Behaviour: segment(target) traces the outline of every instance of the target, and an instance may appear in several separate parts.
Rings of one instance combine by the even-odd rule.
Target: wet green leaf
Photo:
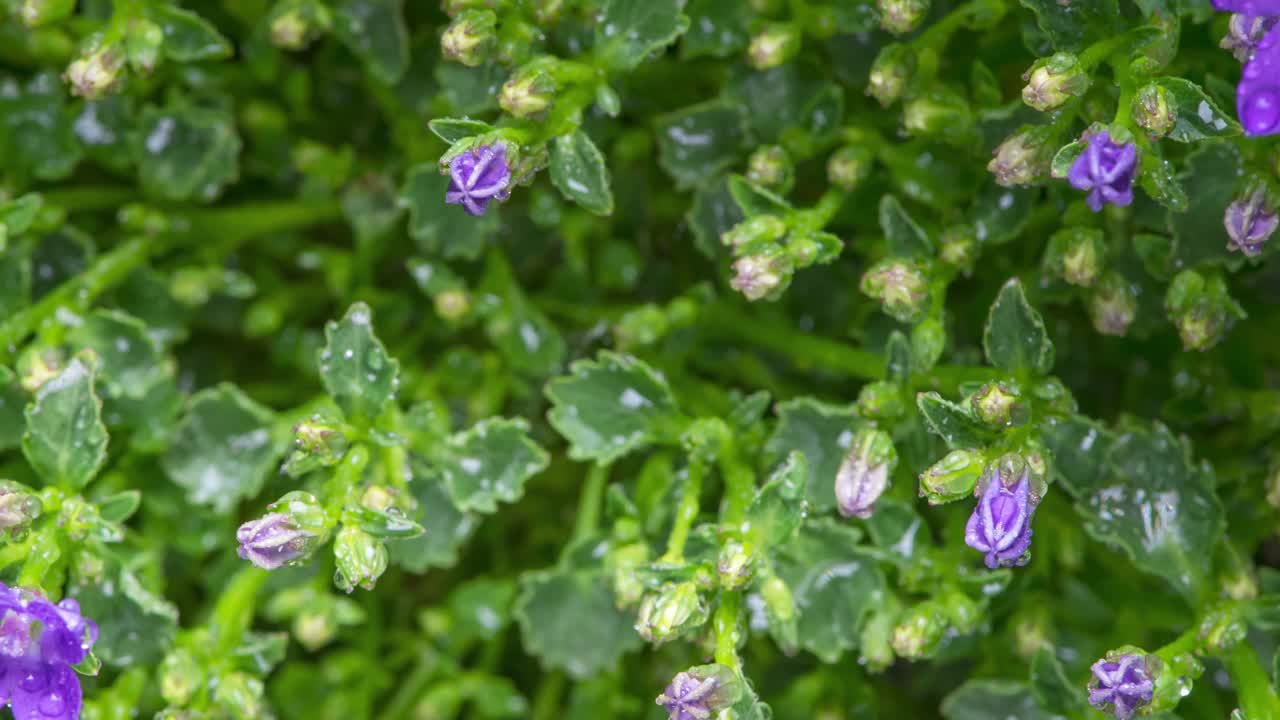
[[[835,507],[834,483],[837,471],[860,423],[854,406],[835,406],[810,398],[797,398],[777,405],[778,423],[766,446],[766,453],[773,463],[779,462],[796,450],[806,458],[808,469],[805,498],[815,511],[824,511]]]
[[[947,443],[950,449],[981,448],[994,439],[995,434],[983,426],[973,415],[967,406],[948,401],[934,391],[917,395],[917,406],[930,429]]]
[[[746,140],[746,131],[740,110],[734,105],[717,100],[683,109],[658,119],[659,164],[682,186],[695,186],[709,180],[736,163],[741,156]]]
[[[165,4],[158,4],[153,7],[153,17],[160,26],[164,34],[163,51],[166,57],[179,62],[189,62],[202,60],[223,59],[230,57],[233,50],[229,41],[224,37],[208,22],[195,13]]]
[[[685,9],[690,21],[689,28],[680,40],[681,57],[690,59],[700,57],[727,57],[745,49],[749,39],[749,22],[752,18],[749,6],[737,0],[692,0]]]
[[[530,438],[528,423],[521,419],[490,418],[449,439],[446,447],[439,450],[439,470],[459,510],[486,513],[497,512],[499,502],[513,503],[523,495],[525,482],[546,468],[549,455]]]
[[[613,211],[613,197],[610,185],[609,173],[603,156],[587,134],[580,130],[556,138],[551,147],[550,171],[552,181],[564,196],[597,215],[610,215]]]
[[[95,391],[96,369],[92,355],[81,355],[74,358],[53,378],[43,384],[25,410],[27,430],[22,442],[24,454],[44,482],[72,489],[80,489],[90,482],[106,460],[108,435],[101,416],[102,405]]]
[[[364,418],[368,422],[378,417],[394,396],[399,382],[399,363],[388,355],[383,345],[374,334],[372,312],[366,304],[357,302],[351,306],[341,321],[331,322],[325,326],[326,346],[319,354],[320,373],[326,389],[350,419]]]
[[[1040,315],[1027,301],[1020,282],[1012,278],[1002,288],[991,308],[983,336],[983,344],[988,360],[998,368],[1017,375],[1046,375],[1052,370],[1054,362],[1054,348]]]
[[[410,485],[419,510],[417,521],[426,529],[423,534],[413,538],[397,539],[393,538],[386,541],[391,560],[411,573],[422,573],[431,568],[446,568],[458,563],[458,549],[473,535],[480,523],[478,516],[458,510],[443,480],[435,473],[425,468],[420,459],[414,459],[411,464],[413,479]]]
[[[409,39],[403,15],[403,0],[344,0],[335,7],[333,18],[334,33],[365,65],[369,72],[382,83],[392,84],[397,83],[409,68]]]
[[[1054,49],[1061,51],[1076,51],[1084,47],[1088,41],[1111,36],[1120,16],[1117,0],[1091,0],[1081,3],[1064,5],[1054,0],[1020,0],[1021,5],[1035,14],[1039,27],[1052,41]]]
[[[1172,99],[1170,104],[1175,116],[1174,126],[1167,137],[1180,142],[1192,142],[1219,137],[1226,137],[1240,134],[1242,128],[1232,117],[1220,109],[1212,99],[1195,83],[1176,77],[1163,77],[1155,80],[1154,84],[1168,91]]]
[[[138,166],[139,179],[146,192],[160,199],[174,201],[197,200],[207,202],[214,200],[225,186],[239,177],[238,155],[243,146],[231,118],[226,112],[179,104],[169,104],[165,108],[147,107],[141,114],[132,147],[134,159]]]
[[[530,573],[521,576],[514,614],[520,626],[525,648],[550,669],[564,670],[572,677],[581,679],[614,668],[623,654],[639,647],[642,640],[633,628],[633,617],[615,607],[613,595],[602,573],[585,570],[557,569]]]
[[[98,627],[98,637],[93,649],[103,662],[114,667],[145,666],[158,662],[173,642],[178,622],[178,609],[162,597],[143,586],[135,574],[126,569],[116,569],[113,576],[102,582],[94,580],[80,582],[69,587],[69,595],[79,601],[82,616],[94,619]]]
[[[615,70],[629,70],[641,63],[646,57],[670,44],[689,27],[689,19],[680,12],[682,3],[677,0],[607,0],[601,17],[596,28],[596,54],[605,65]]]
[[[926,233],[893,195],[883,195],[879,207],[879,223],[889,245],[891,254],[906,257],[930,257],[933,253],[933,244]]]

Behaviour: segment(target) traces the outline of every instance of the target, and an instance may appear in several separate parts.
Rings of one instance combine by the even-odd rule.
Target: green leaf
[[[1178,177],[1186,190],[1190,205],[1185,213],[1168,213],[1169,223],[1175,237],[1176,263],[1180,269],[1204,263],[1223,263],[1232,257],[1227,248],[1228,238],[1223,223],[1223,217],[1227,206],[1234,198],[1243,169],[1242,157],[1233,146],[1223,143],[1207,143],[1186,157],[1184,171]]]
[[[759,491],[749,507],[747,527],[757,549],[765,549],[789,541],[803,522],[806,512],[803,500],[805,487],[808,479],[808,467],[804,455],[799,452],[791,452],[784,463],[776,469],[765,484]]]
[[[729,176],[728,182],[729,192],[743,214],[748,217],[765,214],[785,215],[791,211],[791,206],[786,200],[736,174]]]
[[[1028,220],[1036,200],[1039,196],[1039,190],[1032,188],[1013,188],[1003,187],[989,179],[978,194],[970,213],[970,222],[980,243],[995,245],[1006,243],[1016,238]]]
[[[746,142],[747,135],[743,117],[738,107],[720,99],[685,108],[657,119],[659,163],[682,187],[699,186],[738,162]]]
[[[933,244],[925,231],[907,212],[895,196],[887,194],[881,197],[879,208],[879,223],[888,243],[890,255],[909,257],[927,257],[933,255]]]
[[[409,66],[409,38],[403,15],[403,0],[344,0],[335,7],[333,17],[333,28],[335,36],[362,61],[370,73],[380,81],[389,85],[395,84],[403,77]]]
[[[1239,135],[1242,131],[1240,125],[1230,116],[1219,108],[1200,86],[1183,78],[1173,77],[1159,77],[1153,83],[1168,91],[1172,99],[1170,105],[1175,115],[1175,124],[1167,137],[1178,142],[1195,142],[1207,139]]]
[[[724,251],[720,239],[721,235],[743,220],[744,216],[730,191],[725,177],[721,176],[707,183],[701,184],[695,191],[692,206],[684,217],[693,233],[697,249],[708,258],[718,258]]]
[[[113,494],[98,501],[98,509],[102,519],[108,523],[114,524],[123,523],[136,512],[140,505],[142,496],[140,490],[127,490]]]
[[[615,71],[626,71],[635,67],[651,54],[666,47],[688,28],[689,19],[680,12],[682,3],[678,0],[609,0],[596,27],[595,42],[595,56],[608,68]]]
[[[688,29],[681,39],[680,49],[682,58],[689,59],[700,57],[728,57],[746,48],[750,38],[749,25],[752,18],[750,7],[739,0],[691,0],[685,10],[691,21]]]
[[[928,392],[917,395],[917,406],[929,427],[932,431],[944,440],[949,448],[955,449],[983,447],[995,438],[995,434],[986,428],[974,418],[968,407],[948,401],[936,392]]]
[[[144,324],[138,319],[118,310],[98,310],[88,316],[68,334],[68,339],[74,346],[91,349],[97,356],[102,376],[102,386],[107,397],[122,397],[143,398],[153,385],[170,377],[171,370],[159,344],[148,332]]]
[[[414,457],[410,462],[413,477],[410,487],[416,501],[419,512],[417,520],[426,530],[423,534],[413,538],[386,540],[391,560],[409,572],[421,574],[431,568],[447,568],[457,564],[459,548],[474,534],[480,523],[478,516],[460,511],[456,506],[442,480],[435,472],[425,467],[421,459]]]
[[[219,514],[228,512],[241,500],[256,496],[282,453],[280,445],[272,436],[273,413],[253,401],[234,385],[223,384],[195,395],[175,431],[170,445],[161,459],[161,465],[171,480],[186,489],[190,502],[211,507]]]
[[[490,340],[513,368],[538,378],[543,378],[560,371],[567,351],[565,342],[557,326],[524,295],[504,253],[492,251],[488,256],[485,273],[479,289],[498,300],[485,321],[485,330]]]
[[[584,679],[596,673],[613,669],[623,654],[641,646],[640,638],[633,628],[633,615],[617,608],[605,577],[599,572],[564,569],[525,573],[519,579],[520,591],[513,612],[520,626],[525,650],[540,659],[545,668],[563,670],[576,679]]]
[[[152,6],[153,19],[161,26],[164,36],[163,51],[166,57],[179,62],[189,62],[214,59],[224,59],[231,56],[233,51],[231,44],[212,25],[196,14],[164,3]]]
[[[934,545],[928,528],[923,519],[914,509],[912,505],[891,499],[879,499],[876,504],[875,512],[865,523],[869,534],[875,545],[886,550],[903,563],[909,563],[918,559]]]
[[[665,378],[636,358],[602,351],[595,361],[581,360],[571,364],[570,375],[554,379],[547,385],[546,394],[553,406],[548,415],[551,425],[570,442],[569,456],[577,461],[593,460],[606,465],[620,457],[655,442],[674,442],[687,422],[680,414]]]
[[[452,436],[445,447],[439,450],[439,469],[458,509],[492,514],[498,510],[498,502],[515,502],[523,495],[525,481],[547,468],[549,455],[528,436],[529,424],[522,419],[488,418],[466,431]]]
[[[7,318],[26,307],[30,303],[32,287],[31,262],[29,254],[17,248],[11,248],[0,251],[0,317]]]
[[[1042,646],[1032,659],[1031,670],[1030,690],[1040,709],[1059,715],[1074,716],[1083,711],[1085,703],[1080,689],[1068,680],[1062,666],[1050,646]]]
[[[449,205],[444,202],[445,193],[450,182],[448,177],[441,174],[434,163],[425,163],[411,168],[401,193],[400,203],[409,209],[409,232],[424,254],[449,258],[476,259],[498,230],[499,222],[496,211],[480,217],[470,217],[459,205]]]
[[[1057,51],[1072,51],[1081,50],[1089,39],[1112,36],[1120,22],[1118,3],[1114,0],[1092,0],[1064,5],[1055,0],[1020,0],[1021,5],[1034,13],[1039,27],[1048,37]]]
[[[170,103],[165,109],[148,107],[141,113],[132,147],[141,185],[147,193],[159,199],[175,201],[196,200],[206,202],[214,200],[225,185],[236,180],[239,176],[238,155],[243,146],[228,112]]]
[[[126,569],[121,569],[106,580],[84,579],[68,587],[68,594],[79,602],[82,615],[95,621],[98,627],[98,638],[92,649],[106,664],[121,668],[132,666],[147,666],[156,664],[172,645],[178,622],[178,609],[168,601],[144,587],[133,573]]]
[[[0,201],[0,225],[3,225],[9,238],[17,237],[25,233],[30,229],[38,214],[44,205],[42,196],[35,193],[30,193],[5,201]]]
[[[565,197],[597,215],[610,215],[613,211],[614,203],[610,185],[609,173],[603,156],[587,134],[578,129],[572,133],[557,137],[552,144],[550,162],[551,180]]]
[[[452,145],[460,140],[472,137],[493,131],[495,128],[487,123],[467,118],[437,118],[430,121],[428,125],[431,131],[447,143]]]
[[[90,482],[106,459],[108,435],[101,418],[101,402],[95,393],[95,369],[91,355],[76,356],[57,376],[42,385],[25,411],[27,430],[22,442],[24,453],[31,465],[46,483],[72,489],[82,488]]]
[[[1188,211],[1189,199],[1179,179],[1175,174],[1175,166],[1163,157],[1160,143],[1144,143],[1140,157],[1140,172],[1138,176],[1139,185],[1152,199],[1174,212],[1180,213]]]
[[[947,720],[1066,720],[1060,716],[1043,710],[1038,706],[1032,693],[1025,683],[1002,680],[969,680],[944,699],[941,708],[942,716]]]
[[[854,405],[842,406],[829,405],[808,397],[802,397],[778,404],[776,411],[780,419],[765,448],[770,463],[777,463],[794,451],[800,452],[805,458],[809,469],[805,497],[812,509],[819,513],[835,507],[834,483],[837,471],[861,421]]]
[[[1031,307],[1027,301],[1020,283],[1015,277],[1004,284],[990,310],[983,336],[983,344],[986,355],[991,364],[1009,373],[1018,374],[1046,375],[1052,370],[1054,362],[1054,349],[1040,314]]]
[[[61,79],[54,73],[38,73],[21,87],[12,79],[0,78],[0,157],[4,158],[6,173],[22,177],[33,177],[44,180],[60,179],[70,174],[84,155],[75,135],[73,115],[66,104],[66,93]]]
[[[1098,441],[1077,424],[1074,437],[1062,430],[1048,436],[1052,450],[1076,448],[1076,456],[1067,458],[1072,465],[1062,473],[1063,485],[1075,499],[1078,512],[1086,519],[1085,530],[1094,538],[1125,550],[1137,568],[1164,578],[1180,591],[1194,597],[1210,574],[1210,550],[1221,539],[1225,527],[1224,510],[1215,493],[1215,478],[1207,463],[1192,464],[1188,445],[1172,435],[1168,429],[1158,424],[1151,430],[1133,430],[1105,439],[1106,459],[1098,472],[1089,472],[1078,456]]]
[[[377,418],[394,396],[398,383],[399,363],[388,356],[384,347],[374,334],[372,312],[364,302],[357,302],[351,306],[341,321],[331,321],[325,326],[326,346],[319,354],[320,372],[324,386],[350,420],[361,418],[370,421]]]
[[[1086,146],[1082,141],[1076,140],[1061,147],[1055,154],[1051,162],[1050,175],[1056,179],[1065,179],[1069,176],[1070,168],[1083,152]]]
[[[24,415],[24,408],[27,402],[27,395],[20,385],[14,372],[7,367],[0,365],[0,452],[18,447],[26,430],[26,423]]]
[[[830,520],[820,520],[802,529],[792,542],[778,549],[774,561],[777,574],[792,590],[798,621],[798,637],[800,646],[812,652],[823,662],[835,663],[843,653],[857,648],[862,625],[867,614],[883,602],[886,589],[885,580],[875,561],[857,546],[861,534],[854,528],[840,525]]]

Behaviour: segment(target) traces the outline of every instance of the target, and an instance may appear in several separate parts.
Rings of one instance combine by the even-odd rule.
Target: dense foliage
[[[1280,174],[1280,0],[724,0],[347,0],[0,0],[0,697],[18,720],[528,718],[1084,720],[1107,717],[1280,720],[1275,660],[1280,619],[1280,451],[1280,273],[1273,242]]]

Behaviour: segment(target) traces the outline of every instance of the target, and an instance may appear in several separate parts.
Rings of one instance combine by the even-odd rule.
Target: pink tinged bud
[[[748,300],[755,301],[767,297],[781,286],[784,280],[782,271],[774,256],[760,255],[753,255],[738,259],[733,265],[735,275],[730,281],[731,287],[745,296]]]
[[[848,452],[836,475],[834,488],[839,512],[846,517],[869,518],[873,514],[875,503],[887,487],[890,475],[897,458],[891,439],[885,431],[864,428],[856,434]]]
[[[509,195],[511,176],[503,142],[490,146],[480,146],[455,156],[450,162],[449,170],[451,181],[445,195],[446,203],[459,204],[470,214],[476,216],[485,214],[489,201],[504,201]]]
[[[1127,207],[1133,200],[1133,180],[1137,165],[1137,150],[1133,143],[1118,144],[1113,142],[1108,132],[1104,130],[1084,139],[1086,147],[1073,164],[1068,175],[1069,183],[1077,189],[1088,191],[1087,204],[1095,212],[1099,212],[1106,203]]]
[[[1246,135],[1253,136],[1271,135],[1280,131],[1280,25],[1272,28],[1258,45],[1252,57],[1244,67],[1237,89],[1237,112]]]
[[[1152,701],[1154,689],[1153,675],[1146,656],[1136,653],[1112,653],[1094,663],[1091,668],[1092,676],[1088,685],[1090,706],[1105,711],[1118,720],[1128,720],[1141,708]]]
[[[1278,223],[1278,215],[1268,207],[1265,187],[1259,184],[1250,191],[1229,204],[1224,215],[1224,226],[1229,237],[1228,250],[1239,251],[1251,258],[1260,254],[1264,243],[1275,231]]]
[[[312,536],[300,529],[290,516],[282,513],[270,513],[260,518],[245,523],[237,530],[237,540],[239,544],[238,556],[267,571],[277,569],[302,557]]]

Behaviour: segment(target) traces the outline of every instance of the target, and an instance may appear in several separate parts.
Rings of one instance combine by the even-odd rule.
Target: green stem
[[[132,188],[112,186],[84,186],[82,187],[58,188],[39,191],[46,205],[59,207],[71,212],[82,211],[93,211],[115,209],[138,198],[137,193]]]
[[[1266,671],[1259,662],[1254,648],[1246,640],[1237,644],[1226,659],[1227,668],[1237,692],[1240,708],[1248,720],[1280,720],[1280,699],[1271,683]]]
[[[578,541],[585,539],[596,532],[609,470],[609,465],[596,464],[591,466],[581,493],[575,521],[573,540]]]
[[[409,717],[413,705],[417,702],[430,679],[434,673],[437,663],[437,656],[434,651],[428,648],[421,651],[409,675],[400,680],[396,693],[388,703],[382,717],[394,718]]]
[[[719,596],[719,603],[713,619],[713,627],[715,634],[715,651],[714,656],[716,663],[727,666],[737,673],[741,674],[741,662],[737,650],[741,635],[739,620],[741,612],[741,591],[722,591]]]
[[[719,457],[719,465],[725,484],[725,499],[721,519],[722,524],[729,528],[735,528],[741,525],[746,518],[746,514],[755,495],[755,476],[750,466],[743,462],[738,453],[738,447],[731,436],[725,442]]]
[[[683,492],[676,510],[675,520],[669,536],[667,549],[660,562],[670,564],[680,564],[683,560],[684,547],[693,523],[699,513],[702,482],[706,472],[706,462],[696,453],[689,455],[689,462]]]
[[[539,687],[534,702],[531,720],[554,720],[562,715],[561,698],[563,694],[565,683],[565,676],[557,670],[545,675]]]
[[[247,567],[237,573],[219,597],[212,613],[209,623],[214,640],[214,657],[229,657],[231,652],[240,644],[244,634],[252,624],[258,594],[269,576],[266,571],[253,567]]]

